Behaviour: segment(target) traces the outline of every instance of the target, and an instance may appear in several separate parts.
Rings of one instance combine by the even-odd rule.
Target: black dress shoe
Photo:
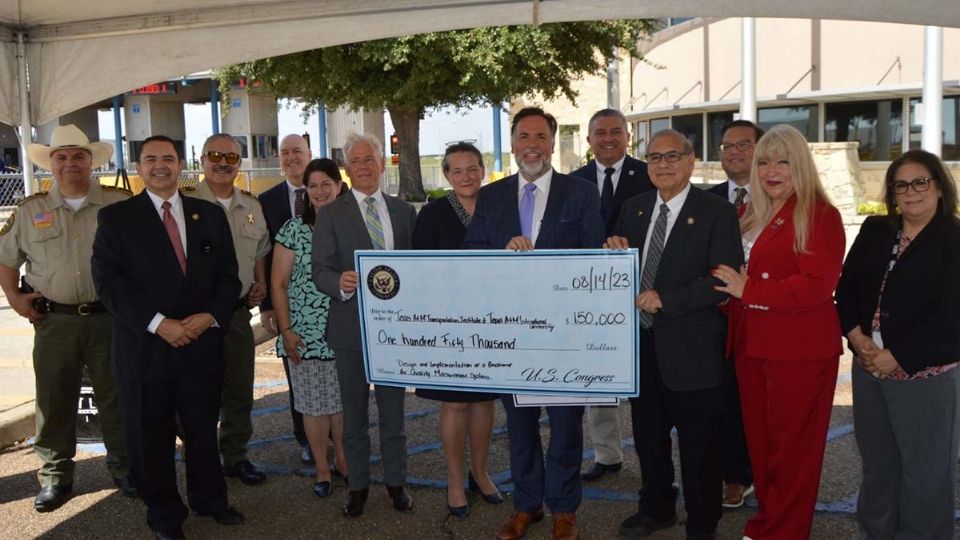
[[[363,513],[363,509],[368,496],[368,487],[360,490],[350,490],[346,501],[343,508],[344,515],[354,517],[359,516]]]
[[[128,475],[120,478],[113,478],[113,483],[124,496],[134,498],[138,496],[138,490],[132,477]]]
[[[649,536],[656,531],[674,526],[677,523],[678,519],[676,514],[664,521],[657,521],[640,513],[636,513],[624,520],[619,527],[619,532],[620,536],[630,538],[644,538]]]
[[[598,480],[608,473],[615,473],[621,470],[622,466],[622,463],[618,463],[609,465],[603,464],[599,462],[595,462],[591,469],[581,475],[582,480],[587,481],[593,481]]]
[[[394,509],[398,511],[406,511],[412,509],[412,497],[408,494],[403,486],[392,487],[390,486],[386,486],[387,491],[393,502]]]
[[[448,504],[448,510],[451,515],[458,518],[464,518],[468,517],[470,513],[470,509],[469,505],[465,505],[457,507],[449,506]]]
[[[314,458],[311,450],[308,444],[301,447],[300,459],[302,464],[308,465],[314,463]]]
[[[231,506],[227,506],[219,510],[211,512],[204,512],[194,511],[194,515],[201,517],[212,517],[217,524],[226,525],[238,525],[243,523],[245,519],[242,513]]]
[[[64,504],[72,496],[72,482],[71,484],[53,485],[43,487],[35,498],[34,509],[39,512],[49,512],[55,510]]]
[[[332,492],[332,486],[330,481],[321,481],[313,483],[313,490],[314,494],[321,498],[328,497]]]
[[[239,478],[241,482],[247,485],[255,485],[262,484],[266,479],[266,475],[248,460],[243,460],[232,466],[223,466],[223,473],[225,477],[234,477]]]
[[[468,486],[469,490],[480,494],[485,502],[492,504],[501,504],[504,500],[499,491],[495,491],[494,493],[490,494],[483,493],[479,485],[472,474],[472,472],[468,472]]]
[[[178,527],[177,528],[164,531],[154,531],[154,533],[156,540],[185,540],[185,536],[183,532],[182,528]]]

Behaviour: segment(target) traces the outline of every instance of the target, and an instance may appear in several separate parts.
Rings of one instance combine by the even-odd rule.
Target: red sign
[[[156,95],[177,94],[177,85],[173,82],[162,82],[135,89],[127,93],[127,95]]]

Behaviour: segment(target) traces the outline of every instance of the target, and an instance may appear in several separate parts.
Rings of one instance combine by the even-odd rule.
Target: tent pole
[[[943,30],[939,27],[926,26],[924,34],[924,53],[922,98],[923,108],[923,122],[921,140],[921,148],[940,157],[942,152],[942,131],[943,61],[942,57],[943,49]]]
[[[748,17],[742,19],[741,54],[741,94],[739,119],[757,122],[756,89],[756,74],[755,19]]]
[[[20,137],[22,158],[21,159],[25,197],[32,195],[34,191],[34,184],[33,165],[28,158],[27,147],[32,141],[32,133],[27,78],[27,63],[24,39],[24,32],[17,32],[17,56],[19,92],[21,114],[20,131]]]

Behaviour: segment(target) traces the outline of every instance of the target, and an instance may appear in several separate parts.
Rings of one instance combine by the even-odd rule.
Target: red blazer
[[[826,201],[818,202],[813,213],[805,253],[797,254],[794,250],[793,211],[797,200],[794,195],[759,235],[749,254],[748,275],[742,298],[731,306],[730,335],[727,346],[748,357],[779,360],[816,360],[837,357],[842,354],[841,331],[833,296],[841,271],[845,247],[845,234],[839,212]]]

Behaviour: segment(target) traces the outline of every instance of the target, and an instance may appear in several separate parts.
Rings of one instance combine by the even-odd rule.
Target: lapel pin
[[[631,176],[635,174],[635,171],[633,170],[629,170],[628,175],[629,175]]]
[[[784,224],[784,219],[782,218],[777,218],[775,221],[775,225],[780,226]]]
[[[687,222],[688,225],[692,225],[695,223],[695,219],[692,217],[688,217]]]
[[[198,221],[199,219],[199,214],[195,213],[190,217],[195,221]]]
[[[644,212],[642,211],[644,210],[640,210],[637,212],[637,216],[642,216]]]
[[[254,222],[254,215],[252,212],[247,215],[247,220],[248,224],[253,224]]]

